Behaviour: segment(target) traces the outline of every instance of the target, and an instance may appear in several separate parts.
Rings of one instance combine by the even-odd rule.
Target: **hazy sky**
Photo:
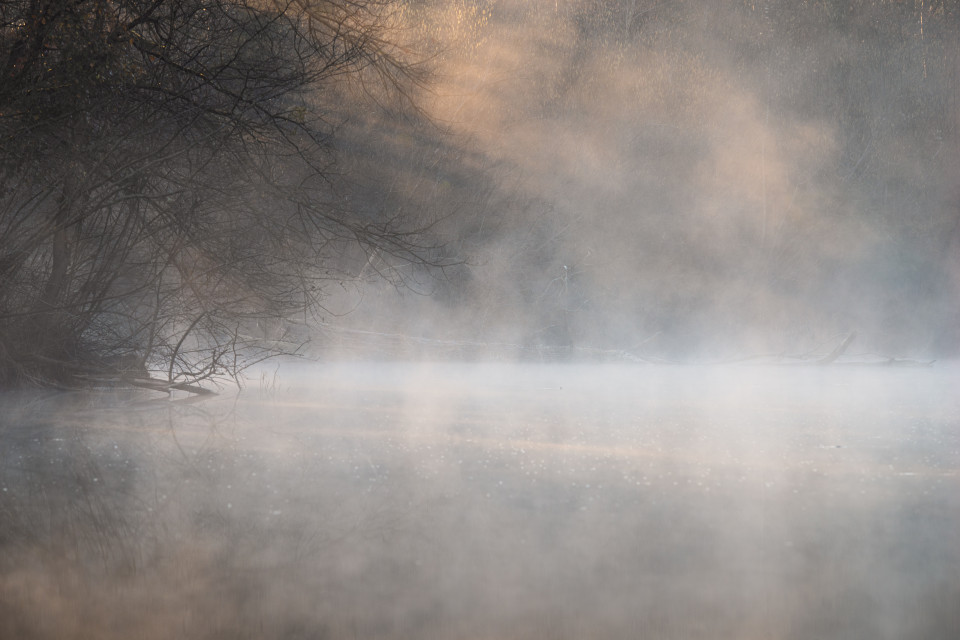
[[[410,331],[546,344],[628,348],[654,335],[647,348],[671,353],[724,354],[807,350],[857,331],[861,347],[897,355],[950,352],[957,348],[958,274],[957,114],[958,18],[938,7],[913,8],[906,3],[584,2],[440,2],[413,15],[420,31],[436,38],[435,81],[421,99],[434,120],[452,134],[437,157],[406,141],[417,177],[400,191],[457,212],[447,230],[471,265],[434,300],[411,302]]]

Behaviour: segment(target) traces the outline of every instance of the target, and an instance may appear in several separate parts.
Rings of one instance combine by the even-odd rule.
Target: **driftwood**
[[[826,356],[818,360],[815,364],[822,365],[827,365],[832,363],[838,359],[846,350],[855,338],[856,336],[856,332],[851,332],[835,349]]]
[[[172,382],[149,377],[147,378],[131,378],[123,379],[122,382],[133,386],[168,393],[174,390],[184,391],[198,395],[216,395],[216,392],[198,385],[181,382]]]
[[[192,382],[168,380],[153,378],[142,365],[135,367],[121,366],[127,363],[120,361],[116,363],[99,361],[87,362],[56,359],[42,354],[32,354],[31,359],[49,366],[53,370],[61,374],[55,378],[37,380],[38,384],[68,391],[80,391],[94,387],[111,387],[115,388],[130,387],[146,389],[163,393],[170,393],[174,391],[183,391],[199,396],[216,395],[216,392],[196,384],[203,376],[199,377]]]
[[[846,355],[849,347],[856,337],[856,332],[849,332],[838,345],[825,355],[819,356],[814,352],[792,355],[784,353],[776,353],[755,355],[725,360],[720,364],[737,364],[754,363],[771,365],[794,366],[885,366],[908,367],[931,367],[937,360],[924,361],[874,354]]]
[[[884,366],[915,367],[931,367],[937,360],[922,361],[918,361],[910,359],[898,358],[890,357],[885,361],[877,364]]]
[[[84,383],[70,389],[80,390],[92,387],[106,387],[117,388],[130,387],[150,390],[168,394],[174,391],[183,391],[199,396],[217,395],[216,392],[198,385],[182,381],[171,381],[154,378],[145,375],[75,374],[74,378]]]

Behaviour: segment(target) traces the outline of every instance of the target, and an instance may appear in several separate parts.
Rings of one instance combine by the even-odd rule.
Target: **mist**
[[[422,138],[384,157],[407,163],[416,180],[393,183],[399,198],[452,204],[458,213],[442,228],[465,265],[397,300],[390,292],[368,294],[349,322],[376,328],[378,317],[404,317],[403,331],[417,337],[489,341],[495,354],[504,342],[534,351],[542,348],[639,350],[634,355],[698,361],[822,349],[855,330],[860,352],[927,359],[952,356],[957,349],[957,155],[956,14],[951,7],[905,3],[649,2],[430,3],[417,17],[437,39],[437,82],[423,99],[430,118],[452,135],[442,147]]]
[[[952,639],[960,636],[960,364],[960,7],[937,1],[446,0],[208,1],[37,3],[16,0],[0,11],[0,304],[0,639],[151,638],[421,639],[708,638]]]
[[[717,637],[950,638],[958,631],[958,540],[956,371],[874,369],[855,375],[844,369],[654,369],[629,365],[337,364],[290,368],[246,395],[194,404],[147,403],[133,397],[78,406],[76,399],[43,402],[4,416],[0,505],[3,515],[0,634],[10,638],[136,637],[359,637],[368,638]]]

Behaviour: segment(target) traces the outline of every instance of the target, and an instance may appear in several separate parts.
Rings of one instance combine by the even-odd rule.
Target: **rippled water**
[[[0,430],[0,637],[33,638],[960,638],[960,369],[948,366],[919,369],[833,367],[815,368],[484,365],[339,365],[270,368],[243,391],[192,404],[146,402],[146,396],[21,396],[4,398]]]

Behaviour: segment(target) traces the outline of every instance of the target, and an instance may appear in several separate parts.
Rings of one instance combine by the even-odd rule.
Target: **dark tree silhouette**
[[[168,385],[195,385],[203,379],[235,373],[254,357],[286,347],[263,343],[261,326],[317,309],[329,285],[363,272],[394,276],[380,267],[386,255],[427,266],[443,261],[427,232],[429,220],[349,207],[334,187],[332,140],[337,115],[371,99],[382,105],[397,104],[422,80],[422,72],[400,41],[394,0],[12,0],[0,5],[0,381],[76,382],[105,375],[141,381],[148,372]]]

